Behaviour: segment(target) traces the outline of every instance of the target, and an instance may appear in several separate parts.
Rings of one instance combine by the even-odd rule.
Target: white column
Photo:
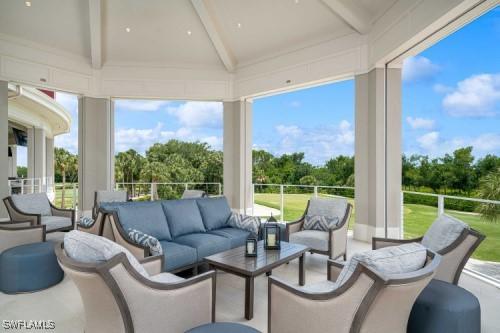
[[[45,130],[41,128],[28,128],[28,178],[37,178],[44,179],[46,176],[46,137]]]
[[[231,208],[250,214],[253,206],[252,199],[252,103],[247,100],[242,101],[226,102],[223,103],[224,114],[223,153],[224,160],[223,165],[224,195],[228,198]]]
[[[89,210],[93,207],[94,193],[97,190],[111,190],[113,187],[113,171],[114,149],[113,135],[114,129],[114,119],[110,100],[103,98],[80,97],[79,100],[79,172],[79,210],[84,211]]]
[[[354,238],[363,241],[370,241],[373,236],[382,237],[386,235],[386,220],[387,222],[387,236],[399,238],[400,234],[401,206],[401,69],[387,69],[388,79],[385,83],[385,69],[377,68],[367,73],[356,76],[356,109],[355,120],[356,124],[355,157],[355,191],[356,221],[354,229]]]
[[[8,168],[9,170],[7,154],[8,150],[8,81],[0,81],[0,151],[3,155],[0,159],[0,198],[3,198],[9,195],[8,184]],[[7,211],[2,203],[0,206],[0,218],[8,218]]]
[[[54,138],[46,138],[46,178],[52,181],[54,180]]]
[[[11,177],[17,177],[17,145],[10,145],[9,147],[12,155],[13,156],[9,157],[8,165],[9,171],[8,176]]]

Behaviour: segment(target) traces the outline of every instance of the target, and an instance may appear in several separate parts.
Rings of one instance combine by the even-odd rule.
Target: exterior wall
[[[8,164],[8,160],[6,156],[8,149],[8,82],[4,81],[0,81],[0,150],[4,155],[0,159],[0,198],[3,198],[9,195],[8,184],[8,172],[9,168]],[[0,206],[0,219],[8,217],[7,211],[2,203]]]
[[[234,102],[224,102],[223,107],[224,111],[223,158],[224,195],[229,199],[230,207],[243,213],[249,213],[253,206],[252,199],[252,103],[248,101],[236,101]]]
[[[85,97],[80,97],[79,100],[79,168],[79,207],[80,211],[86,211],[92,209],[95,190],[111,190],[113,187],[113,167],[114,153],[113,144],[114,118],[111,106],[111,102],[109,99]]]

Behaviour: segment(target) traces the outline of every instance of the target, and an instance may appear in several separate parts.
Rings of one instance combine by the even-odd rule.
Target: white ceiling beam
[[[224,41],[218,25],[210,7],[207,0],[191,0],[192,4],[205,28],[205,29],[213,44],[221,60],[226,68],[229,72],[233,72],[236,67],[236,62],[235,58],[227,45]]]
[[[351,27],[359,33],[362,34],[366,34],[370,32],[371,28],[371,18],[368,12],[362,8],[356,5],[350,0],[320,0]]]
[[[90,36],[91,58],[92,67],[99,70],[102,66],[102,27],[101,4],[101,0],[89,0],[89,16]]]

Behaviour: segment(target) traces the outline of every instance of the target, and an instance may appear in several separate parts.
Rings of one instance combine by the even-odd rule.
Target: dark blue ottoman
[[[211,324],[206,324],[189,330],[184,333],[262,333],[255,329],[241,324],[233,323],[209,323]]]
[[[452,284],[438,280],[432,280],[429,284],[422,292],[417,299],[412,309],[409,319],[407,333],[481,333],[480,305],[478,300],[473,294],[462,288]]]
[[[9,294],[38,291],[39,290],[45,289],[58,283],[63,279],[64,274],[57,261],[54,250],[54,243],[50,242],[40,242],[17,246],[9,249],[0,254],[0,291]]]

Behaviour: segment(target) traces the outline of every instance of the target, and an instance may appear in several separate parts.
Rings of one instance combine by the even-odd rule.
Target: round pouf
[[[255,329],[241,324],[233,323],[209,323],[211,324],[206,324],[189,330],[184,333],[262,333]]]
[[[54,250],[54,243],[50,242],[40,242],[17,246],[4,251],[0,255],[0,291],[10,294],[29,292],[45,289],[58,283],[63,279],[64,274],[58,263]]]
[[[480,305],[478,300],[473,294],[462,288],[452,284],[438,280],[432,280],[429,284],[418,297],[412,309],[409,320],[407,333],[481,333]]]

